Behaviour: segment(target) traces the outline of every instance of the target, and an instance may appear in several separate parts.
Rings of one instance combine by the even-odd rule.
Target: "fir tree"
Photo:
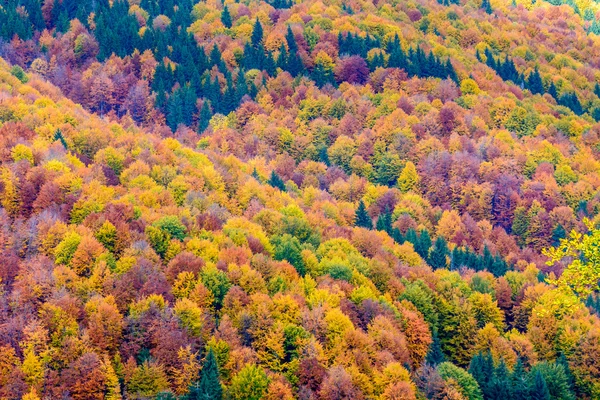
[[[509,372],[505,363],[502,359],[494,371],[494,375],[489,385],[488,392],[489,396],[488,398],[492,400],[502,400],[510,398],[510,389]]]
[[[60,142],[66,150],[67,148],[68,150],[68,146],[66,141],[60,129],[57,129],[54,136],[54,141],[60,141]]]
[[[550,94],[556,101],[558,98],[558,94],[557,89],[554,83],[555,82],[551,82],[551,83],[548,89],[548,94]]]
[[[530,400],[549,400],[551,399],[550,395],[545,379],[539,370],[535,372],[533,379],[531,383],[530,392]]]
[[[594,86],[594,94],[598,97],[600,98],[600,84],[599,84],[596,82]]]
[[[447,264],[447,257],[449,254],[449,252],[446,240],[442,236],[438,236],[435,241],[433,246],[431,249],[428,259],[429,264],[435,269],[439,269],[446,268]]]
[[[272,170],[270,178],[268,182],[272,187],[278,188],[283,191],[286,191],[285,183],[284,182],[278,174],[273,170]]]
[[[208,128],[212,115],[208,101],[204,101],[199,115],[198,124],[198,133],[202,133],[203,132]]]
[[[191,386],[186,400],[222,400],[222,389],[219,378],[219,370],[216,358],[212,349],[209,350],[200,375],[200,379]]]
[[[231,28],[232,26],[232,22],[231,15],[229,11],[227,6],[225,6],[221,14],[221,21],[226,28]]]
[[[367,211],[364,202],[360,199],[359,205],[356,211],[355,216],[355,225],[359,227],[363,227],[368,229],[372,229],[373,225],[372,220]]]
[[[542,81],[541,76],[537,67],[536,67],[533,72],[531,72],[527,79],[526,86],[533,94],[543,94],[544,92],[543,82]]]
[[[379,214],[376,224],[376,229],[380,231],[384,231],[388,233],[389,234],[391,234],[392,224],[392,217],[391,212],[387,207],[384,211]]]
[[[514,400],[527,400],[529,395],[529,391],[526,372],[522,362],[519,357],[516,364],[510,377],[511,399]]]
[[[419,235],[419,238],[415,246],[415,251],[424,259],[428,258],[429,249],[431,248],[432,242],[428,230],[422,230]]]
[[[491,5],[490,0],[483,0],[482,3],[482,7],[487,14],[492,14],[493,11]]]
[[[255,22],[251,36],[251,43],[254,48],[256,48],[262,43],[263,37],[263,30],[262,25],[257,17]]]
[[[426,357],[425,361],[430,365],[435,366],[445,361],[445,357],[442,351],[440,341],[436,331],[434,333],[432,339],[433,339]]]

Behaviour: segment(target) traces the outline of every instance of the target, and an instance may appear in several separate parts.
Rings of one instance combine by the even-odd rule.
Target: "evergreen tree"
[[[415,250],[425,261],[428,257],[429,249],[431,248],[432,242],[428,230],[422,230],[419,235],[419,238],[415,246]]]
[[[491,5],[490,0],[483,0],[482,3],[482,7],[487,14],[492,14],[493,11]]]
[[[225,5],[223,10],[221,14],[221,21],[226,28],[231,28],[232,26],[232,22],[231,15],[229,11],[227,6]]]
[[[429,264],[435,269],[441,269],[447,267],[447,257],[449,254],[449,252],[446,240],[442,236],[438,236],[435,241],[433,246],[431,249],[428,260]]]
[[[202,133],[203,132],[208,128],[212,115],[208,101],[204,101],[201,109],[198,121],[198,133]]]
[[[494,372],[494,367],[493,360],[489,352],[485,353],[480,352],[472,358],[469,367],[469,372],[478,383],[481,390],[485,398],[490,397],[490,388]]]
[[[278,188],[283,191],[286,191],[285,183],[284,182],[278,174],[273,170],[272,170],[270,178],[268,182],[272,187]]]
[[[560,242],[560,240],[566,238],[566,232],[563,226],[559,223],[553,230],[552,234],[552,238],[553,246],[557,246]]]
[[[222,389],[219,378],[219,370],[216,358],[212,349],[209,350],[200,374],[200,379],[191,386],[186,400],[222,400]]]
[[[535,372],[533,379],[531,383],[530,392],[530,400],[549,400],[551,399],[549,391],[545,380],[543,376],[539,370]]]
[[[61,130],[59,129],[57,129],[54,136],[54,141],[60,141],[60,142],[66,150],[67,148],[68,150],[68,145]]]
[[[557,100],[559,98],[558,95],[557,89],[554,83],[555,82],[551,82],[551,83],[548,89],[548,94],[550,94],[553,98]]]
[[[363,227],[368,229],[372,229],[373,225],[372,220],[368,213],[364,202],[360,199],[359,205],[356,211],[355,216],[355,225],[359,227]]]
[[[393,240],[397,243],[401,244],[404,243],[405,239],[400,230],[399,229],[394,227],[392,230],[391,236]]]
[[[295,38],[290,26],[288,24],[288,29],[285,37],[288,45],[288,50],[286,64],[286,70],[294,77],[301,74],[303,72],[304,68],[302,61],[298,54],[298,46],[296,42]]]
[[[434,331],[432,339],[433,339],[426,357],[425,362],[431,365],[435,366],[445,361],[445,357],[442,351],[440,341],[436,331],[435,333]]]
[[[542,81],[541,76],[537,67],[536,67],[533,72],[531,72],[527,79],[526,84],[527,89],[528,89],[534,94],[543,94],[544,92],[543,82]]]
[[[489,396],[488,398],[492,400],[502,400],[510,398],[510,387],[509,372],[505,363],[502,359],[498,366],[495,370],[493,378],[490,383],[488,388]]]
[[[600,84],[599,84],[596,82],[594,86],[594,94],[598,97],[600,97]]]
[[[391,212],[387,207],[384,211],[379,214],[376,224],[376,229],[380,231],[384,231],[388,233],[389,234],[391,234],[392,226],[392,217]]]
[[[516,363],[510,378],[511,400],[527,400],[529,396],[529,389],[527,379],[527,375],[521,359],[519,358]]]
[[[263,37],[263,30],[262,25],[257,17],[255,22],[251,36],[251,45],[255,48],[256,48],[262,43]]]

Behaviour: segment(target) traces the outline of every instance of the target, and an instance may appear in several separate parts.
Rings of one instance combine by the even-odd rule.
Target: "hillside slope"
[[[600,298],[598,294],[600,229],[600,83],[598,4],[575,0],[559,6],[544,1],[388,2],[284,1],[235,3],[151,0],[137,2],[8,0],[0,8],[0,100],[0,399],[198,399],[204,394],[216,399],[600,399]]]

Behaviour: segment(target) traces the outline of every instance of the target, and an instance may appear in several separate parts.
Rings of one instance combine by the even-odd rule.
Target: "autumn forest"
[[[305,400],[555,400],[600,399],[600,4],[594,0],[0,0],[0,399]]]

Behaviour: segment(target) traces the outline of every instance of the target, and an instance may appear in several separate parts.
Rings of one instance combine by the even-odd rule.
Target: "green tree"
[[[549,400],[551,399],[549,391],[545,380],[541,372],[538,370],[533,373],[533,378],[530,389],[530,400]]]
[[[447,258],[450,254],[446,240],[442,236],[438,236],[435,241],[433,246],[430,251],[428,259],[428,263],[435,269],[447,268]]]
[[[449,362],[443,362],[438,367],[438,374],[445,380],[453,380],[457,383],[462,394],[469,400],[483,400],[483,396],[480,388],[476,380],[465,370]]]
[[[263,369],[253,364],[250,364],[241,369],[232,379],[228,392],[230,398],[238,400],[260,400],[265,395],[269,383],[269,379]]]
[[[386,209],[379,214],[376,224],[376,229],[380,231],[384,231],[391,235],[392,225],[392,217],[391,212],[386,206]]]
[[[434,333],[432,338],[432,342],[431,344],[425,360],[429,365],[436,366],[445,361],[445,357],[442,351],[440,342],[439,338],[435,332]]]
[[[371,218],[368,213],[364,202],[360,199],[359,205],[356,211],[355,216],[355,226],[361,227],[369,229],[373,229],[373,223]]]
[[[285,183],[284,182],[281,178],[275,171],[276,170],[272,170],[268,183],[273,187],[277,188],[283,191],[286,191]]]
[[[287,233],[282,236],[275,237],[272,241],[274,245],[275,249],[274,259],[279,260],[286,260],[293,265],[300,275],[304,276],[306,272],[301,253],[302,252],[300,241],[295,237]]]
[[[227,6],[225,5],[223,10],[221,14],[221,21],[226,28],[231,28],[232,26],[232,20],[231,15],[229,11]]]
[[[191,385],[187,396],[187,400],[222,400],[222,389],[219,378],[219,370],[216,358],[212,349],[210,347],[198,380]]]

